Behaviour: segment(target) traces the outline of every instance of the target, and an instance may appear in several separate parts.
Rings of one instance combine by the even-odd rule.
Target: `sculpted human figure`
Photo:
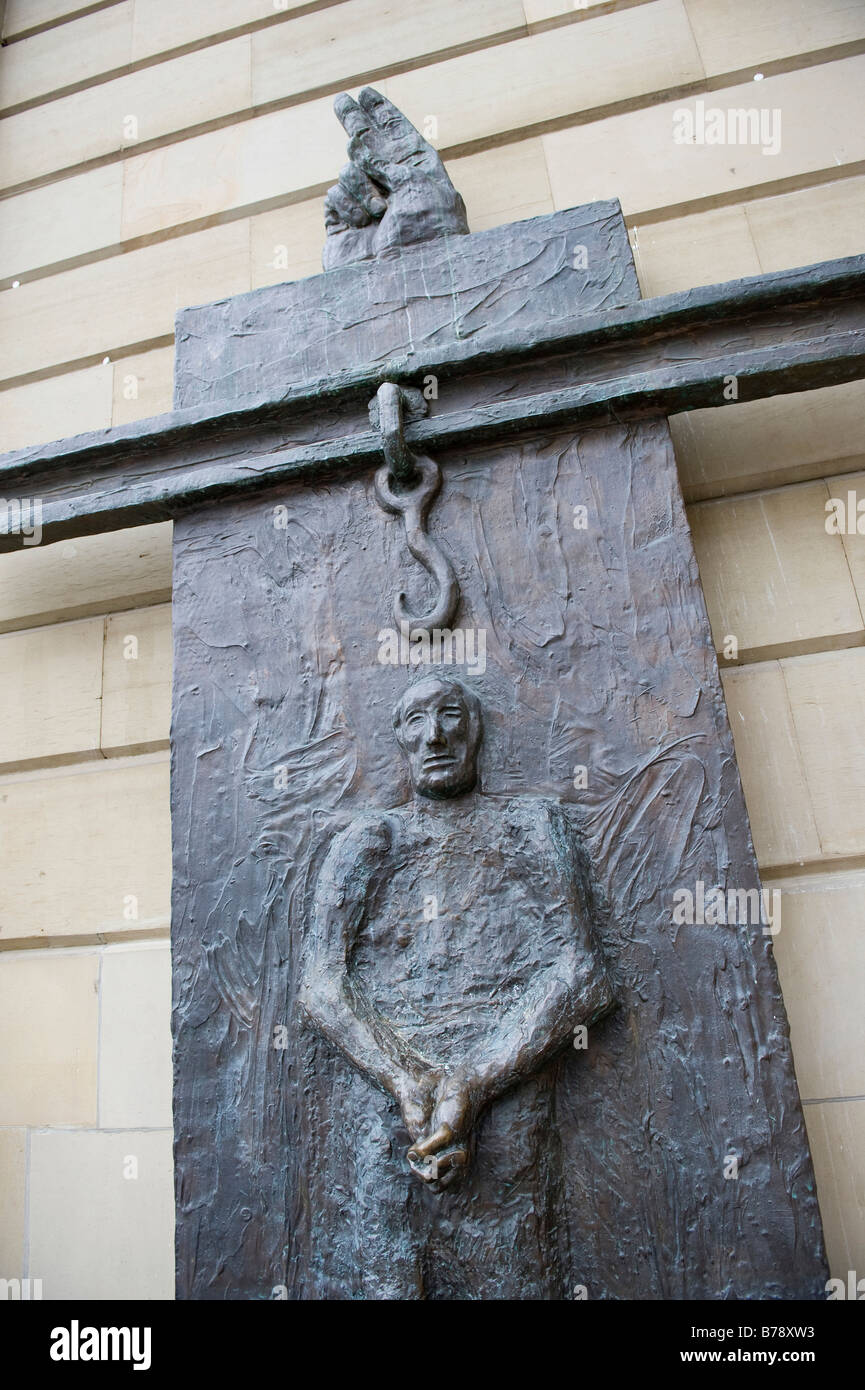
[[[358,1138],[351,1157],[357,1187],[351,1198],[353,1255],[365,1297],[561,1297],[563,1221],[557,1215],[560,1179],[554,1117],[557,1058],[580,1024],[591,1025],[614,1005],[610,982],[594,939],[585,863],[563,811],[551,800],[485,797],[476,786],[483,717],[477,696],[456,680],[429,676],[407,688],[392,715],[396,740],[408,763],[413,794],[409,804],[360,816],[335,838],[318,881],[300,1005],[314,1028],[366,1078],[365,1104],[371,1118],[355,1120]],[[472,1230],[483,1223],[485,1205],[497,1230]]]

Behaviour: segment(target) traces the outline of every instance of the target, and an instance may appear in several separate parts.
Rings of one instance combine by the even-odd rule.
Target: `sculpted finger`
[[[426,148],[426,143],[411,122],[385,97],[374,89],[366,86],[359,94],[358,102],[367,118],[367,125],[372,124],[384,131],[394,140],[398,142],[401,154],[407,145],[417,149]]]
[[[354,99],[348,93],[341,93],[334,99],[334,111],[347,133],[352,137],[370,128],[370,118]]]
[[[387,204],[376,184],[355,164],[350,163],[342,169],[339,179],[340,185],[350,197],[366,210],[370,217],[379,219],[387,209]]]
[[[420,1142],[415,1143],[411,1152],[419,1159],[424,1159],[444,1148],[452,1141],[453,1135],[451,1128],[446,1124],[441,1124],[430,1137]]]
[[[388,193],[392,192],[400,171],[400,165],[390,142],[381,130],[370,129],[352,138],[348,144],[347,151],[350,161],[363,175],[373,181]]]
[[[345,226],[360,227],[367,225],[370,221],[370,215],[344,187],[341,182],[330,189],[325,199],[325,220],[326,226],[334,224],[328,221],[329,217],[335,218]]]
[[[324,212],[324,219],[326,231],[330,234],[332,232],[345,229],[345,225],[331,198],[332,189],[325,197]]]
[[[369,129],[353,138],[348,153],[390,193],[419,176],[448,181],[437,151],[426,141],[412,124],[392,103],[371,88],[366,88],[358,95],[371,122]]]
[[[448,1129],[456,1136],[461,1136],[471,1124],[473,1113],[473,1104],[468,1090],[462,1085],[440,1090],[430,1124],[432,1131],[439,1127]]]

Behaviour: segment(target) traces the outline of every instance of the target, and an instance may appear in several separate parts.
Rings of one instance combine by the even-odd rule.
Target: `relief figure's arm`
[[[350,828],[337,837],[326,859],[318,881],[299,1000],[300,1006],[315,1029],[381,1088],[394,1097],[407,1110],[423,1076],[430,1072],[430,1064],[418,1055],[378,1011],[352,977],[348,968],[354,941],[364,919],[368,896],[390,848],[390,832],[384,824],[376,823]]]
[[[588,882],[588,867],[581,848],[560,807],[545,807],[546,824],[537,850],[548,865],[548,882],[551,892],[563,887],[570,930],[564,930],[553,963],[539,967],[522,992],[518,1002],[505,1012],[496,1030],[465,1058],[459,1068],[439,1084],[431,1128],[446,1127],[459,1137],[468,1131],[482,1108],[550,1060],[581,1024],[591,1026],[616,1005],[603,956],[595,943],[591,924],[596,911]]]
[[[482,1106],[538,1069],[566,1043],[580,1024],[590,1026],[606,1014],[615,1002],[603,962],[597,954],[574,943],[564,947],[560,958],[554,965],[540,970],[524,991],[517,1005],[506,1013],[498,1030],[488,1041],[486,1047],[467,1058],[464,1069]]]
[[[562,1047],[579,1024],[592,1025],[612,1008],[615,1002],[601,957],[576,945],[564,947],[557,964],[539,970],[512,1009],[508,1010],[496,1031],[439,1082],[429,1126],[429,1136],[420,1152],[427,1154],[439,1152],[453,1142],[466,1139],[482,1109],[500,1095],[535,1072]]]

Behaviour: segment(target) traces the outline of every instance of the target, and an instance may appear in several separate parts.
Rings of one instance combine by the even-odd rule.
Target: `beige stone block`
[[[837,874],[813,891],[807,879],[786,881],[781,894],[780,930],[772,940],[790,1024],[797,1079],[802,1097],[809,1099],[865,1095],[865,1012],[860,1005],[865,989],[865,929],[862,912],[865,875]]]
[[[865,850],[865,814],[861,791],[865,775],[865,649],[858,647],[843,651],[787,658],[781,661],[731,669],[723,673],[724,688],[759,861],[765,867],[861,856]]]
[[[607,0],[523,0],[523,7],[526,19],[530,27],[536,24],[585,11],[590,11],[599,5],[607,3]]]
[[[248,226],[242,221],[134,250],[126,254],[21,286],[20,290],[0,296],[0,331],[4,337],[0,357],[0,375],[11,377],[137,344],[158,345],[151,340],[173,335],[174,315],[184,306],[246,291],[249,287]],[[63,304],[64,313],[57,313],[58,302]]]
[[[865,784],[865,651],[862,647],[840,652],[832,652],[783,660],[781,664],[797,740],[807,780],[812,808],[824,858],[865,854],[865,800],[862,789]]]
[[[169,1300],[174,1292],[174,1218],[172,1132],[131,1130],[121,1133],[48,1131],[31,1136],[30,1208],[30,1269],[42,1279],[44,1300]]]
[[[837,474],[842,459],[846,469],[862,468],[865,458],[861,424],[865,407],[865,381],[855,381],[848,384],[740,403],[673,416],[669,419],[680,477],[686,498],[696,500]]]
[[[726,669],[721,675],[757,858],[762,868],[810,861],[820,858],[821,848],[810,800],[806,775],[799,749],[789,700],[779,662]]]
[[[865,612],[865,473],[853,472],[826,478],[827,487],[835,506],[830,516],[840,528],[840,538],[858,598]],[[837,503],[843,504],[843,513],[839,513]],[[863,504],[862,511],[858,511],[859,503]]]
[[[111,423],[111,368],[97,365],[8,389],[0,395],[0,452],[47,442],[107,426]],[[6,557],[0,557],[0,570]],[[0,596],[0,609],[4,600]]]
[[[0,904],[0,937],[4,941],[82,938],[86,940],[165,927],[169,919],[171,865],[168,760],[163,754],[127,761],[103,761],[87,771],[67,769],[0,779],[0,835],[7,864],[14,865]]]
[[[119,242],[121,221],[122,167],[118,163],[89,171],[76,178],[50,184],[5,200],[0,228],[0,277],[18,277],[41,267],[65,263],[92,250],[96,234],[100,244],[111,245]]]
[[[331,96],[265,115],[130,157],[125,162],[123,238],[142,236],[188,221],[217,215],[228,209],[247,207],[252,211],[266,211],[264,204],[299,190],[323,194],[345,162],[345,132],[334,117]]]
[[[171,410],[173,402],[174,346],[117,359],[113,365],[113,399],[111,424],[117,425],[162,414]]]
[[[600,198],[619,197],[626,215],[632,217],[712,198],[834,166],[853,164],[865,158],[865,57],[856,57],[769,77],[759,84],[745,83],[701,96],[676,100],[543,135],[555,206],[562,208]],[[764,153],[762,144],[717,145],[677,143],[674,138],[678,110],[694,111],[698,98],[709,108],[781,110],[781,142],[777,154]],[[621,18],[628,19],[636,12],[624,11]]]
[[[321,273],[322,252],[325,240],[323,198],[312,199],[255,216],[249,219],[252,287],[292,281]]]
[[[713,284],[740,277],[761,274],[761,265],[743,206],[738,205],[666,221],[633,226],[630,235],[643,297],[654,297],[706,284]]]
[[[553,211],[552,203],[549,199],[531,203],[518,205],[508,211],[499,210],[484,214],[476,215],[471,227],[472,232],[479,232],[508,223],[528,220],[548,214]]]
[[[130,59],[133,2],[127,1],[51,29],[0,50],[0,99],[3,109],[50,94],[126,64]],[[38,4],[28,7],[33,16],[48,7]],[[12,16],[6,20],[6,32],[10,23],[21,23]],[[34,26],[34,19],[25,20],[27,29]],[[70,5],[67,10],[78,8]]]
[[[168,942],[133,948],[126,946],[105,948],[102,961],[99,1090],[99,1125],[105,1129],[172,1126],[171,958]]]
[[[0,635],[0,771],[40,764],[99,756],[103,635],[104,622],[98,618]]]
[[[6,137],[0,153],[0,186],[9,187],[110,154],[250,107],[249,37],[243,37],[136,71],[6,118]]]
[[[861,253],[863,242],[863,209],[865,205],[865,177],[859,176],[755,201],[744,206],[763,271],[781,270]]]
[[[97,1087],[98,979],[98,956],[95,952],[79,953],[30,951],[6,952],[0,954],[0,1067],[0,1125],[93,1125],[96,1121]]]
[[[135,115],[138,120],[137,140],[122,139],[120,143],[126,148],[139,141],[151,140],[231,113],[249,109],[251,102],[251,42],[249,36],[241,36],[143,69],[115,83],[105,84],[105,89],[118,88],[111,96],[111,111]]]
[[[64,20],[89,7],[85,0],[6,0],[2,23],[2,34],[7,37],[31,30],[41,25]]]
[[[631,236],[641,287],[647,297],[768,271],[778,270],[859,253],[862,242],[862,209],[865,198],[865,178],[858,177],[681,217],[633,226]]]
[[[702,79],[703,73],[681,0],[658,0],[652,5],[599,16],[586,23],[573,24],[389,78],[387,95],[418,125],[430,114],[438,119],[437,147],[447,149],[468,141],[481,140],[561,117]],[[584,203],[592,197],[580,183],[580,191],[569,203]]]
[[[11,1279],[20,1278],[23,1272],[26,1198],[26,1130],[18,1128],[0,1128],[0,1269],[2,1278]]]
[[[865,1277],[862,1272],[865,1268],[865,1100],[861,1099],[805,1106],[805,1118],[815,1171],[818,1196],[831,1275],[846,1282],[849,1269],[857,1272],[857,1279]]]
[[[171,522],[165,522],[0,554],[0,631],[7,631],[94,614],[165,602],[170,598],[172,578]]]
[[[865,37],[865,9],[850,0],[760,0],[759,4],[736,5],[717,0],[685,0],[686,11],[708,76],[730,73],[778,58],[817,51]]]
[[[739,661],[759,661],[786,654],[865,642],[865,627],[840,536],[827,534],[825,505],[830,493],[823,481],[693,506],[688,512],[715,644],[720,653],[728,636],[736,637]]]
[[[496,148],[448,162],[448,172],[465,201],[471,231],[475,231],[554,211],[542,143],[536,138],[508,146]]]
[[[132,754],[168,744],[171,708],[172,639],[171,606],[138,609],[113,616],[106,621],[104,660],[101,747],[106,755]]]
[[[290,22],[297,22],[291,11],[309,5],[309,0],[280,0],[278,13],[272,0],[186,0],[181,6],[174,0],[135,0],[132,47],[134,60],[166,52],[207,37],[231,32],[278,14]]]
[[[337,5],[261,31],[252,36],[253,95],[256,105],[283,99],[292,92],[312,91],[326,84],[362,81],[424,55],[484,41],[489,35],[525,30],[522,0],[437,0],[434,14],[421,5],[406,5],[403,0],[352,0],[350,17]]]

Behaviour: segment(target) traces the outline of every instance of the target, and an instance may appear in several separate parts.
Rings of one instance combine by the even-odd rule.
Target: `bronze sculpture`
[[[174,519],[173,924],[178,1297],[197,1299],[472,1297],[663,1299],[823,1298],[827,1278],[814,1183],[770,939],[758,924],[682,927],[670,915],[676,890],[699,882],[757,894],[759,878],[665,413],[725,404],[724,383],[735,373],[741,400],[855,380],[864,373],[865,258],[858,257],[642,301],[618,203],[593,203],[466,236],[457,204],[417,148],[422,215],[332,223],[325,256],[346,254],[328,273],[184,310],[178,319],[174,412],[7,455],[0,463],[5,493],[43,497],[43,541]],[[477,1113],[472,1160],[445,1177],[447,1144],[406,1161],[414,1142],[395,1101],[305,1023],[299,1007],[323,862],[337,834],[376,807],[413,805],[383,730],[405,675],[376,659],[378,625],[391,610],[409,550],[410,616],[459,600],[467,630],[485,631],[483,809],[559,805],[555,826],[576,815],[602,898],[616,907],[602,919],[618,1007],[590,1033],[587,1055],[568,1048]],[[398,466],[400,418],[408,454],[436,459],[444,482],[426,517],[411,489],[398,495],[406,526],[383,514],[374,479],[390,449]],[[470,793],[423,803],[442,829]],[[395,175],[380,197],[394,215],[412,200]],[[367,403],[389,382],[391,403],[370,430]],[[532,1247],[545,1255],[511,1273],[508,1252]],[[480,817],[478,846],[502,833]],[[451,574],[422,543],[421,522]]]
[[[349,161],[325,199],[325,224],[327,237],[322,258],[325,269],[392,253],[402,247],[448,235],[465,235],[469,230],[464,203],[447,174],[437,152],[395,106],[374,89],[366,87],[359,94],[357,102],[344,92],[334,100],[335,111],[349,136]]]

